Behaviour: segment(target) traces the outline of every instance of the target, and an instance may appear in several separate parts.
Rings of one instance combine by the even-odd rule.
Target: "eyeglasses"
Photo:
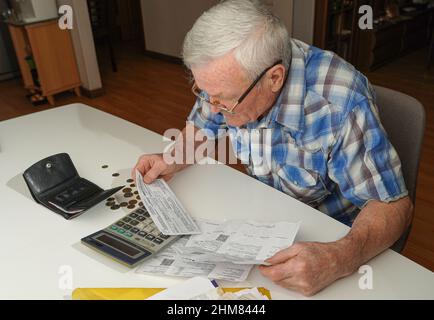
[[[206,102],[214,106],[220,110],[230,114],[235,114],[234,110],[238,105],[242,103],[242,102],[265,74],[268,71],[275,66],[282,63],[282,60],[280,60],[274,63],[274,64],[263,71],[252,83],[248,88],[240,97],[231,108],[228,108],[224,106],[217,100],[212,101],[208,98],[206,98],[202,95],[200,90],[197,86],[195,82],[194,83],[191,90],[193,94],[201,100],[201,101]]]

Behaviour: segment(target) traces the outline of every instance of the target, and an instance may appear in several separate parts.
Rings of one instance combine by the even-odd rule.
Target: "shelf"
[[[357,45],[355,42],[358,38],[359,31],[357,22],[358,20],[357,9],[362,1],[356,0],[320,0],[316,2],[315,11],[314,44],[318,47],[333,51],[341,56],[351,63],[355,62],[357,50]]]

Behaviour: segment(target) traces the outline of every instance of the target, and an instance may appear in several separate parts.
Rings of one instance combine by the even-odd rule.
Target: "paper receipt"
[[[155,224],[162,233],[166,235],[177,235],[200,234],[201,232],[199,227],[192,217],[188,214],[180,202],[167,184],[163,179],[157,179],[151,184],[145,184],[139,171],[136,170],[136,183],[140,198]]]

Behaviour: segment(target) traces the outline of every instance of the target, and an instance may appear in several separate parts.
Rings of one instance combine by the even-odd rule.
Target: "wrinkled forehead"
[[[199,66],[193,66],[191,70],[197,85],[201,90],[205,90],[210,95],[215,96],[228,93],[236,92],[248,82],[246,73],[232,54],[228,54],[224,56],[213,60],[206,64]]]

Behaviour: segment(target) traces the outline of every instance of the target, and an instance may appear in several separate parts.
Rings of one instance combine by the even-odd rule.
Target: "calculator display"
[[[95,238],[95,239],[112,247],[122,252],[127,254],[132,257],[136,256],[137,254],[141,253],[140,251],[135,249],[128,245],[127,245],[120,241],[105,234],[101,234],[101,235]]]

